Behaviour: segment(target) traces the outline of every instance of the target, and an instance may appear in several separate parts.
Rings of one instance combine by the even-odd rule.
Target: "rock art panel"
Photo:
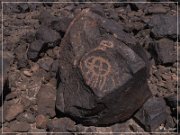
[[[103,15],[96,14],[94,9],[85,9],[76,16],[70,24],[60,45],[59,62],[59,77],[61,81],[58,86],[56,101],[56,106],[57,110],[72,117],[79,122],[85,125],[92,125],[99,126],[112,124],[116,122],[124,121],[131,117],[135,111],[139,109],[143,104],[151,95],[146,80],[148,76],[148,62],[145,58],[146,56],[142,48],[137,51],[136,46],[137,48],[136,42],[132,36],[122,30],[122,26],[111,20],[106,19]]]

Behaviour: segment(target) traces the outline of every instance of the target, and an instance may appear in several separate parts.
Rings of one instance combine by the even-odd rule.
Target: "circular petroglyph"
[[[84,73],[85,77],[87,81],[87,84],[95,88],[102,90],[106,82],[108,74],[109,75],[111,71],[111,66],[109,62],[109,61],[102,57],[98,56],[91,56],[87,58],[84,61],[84,65],[86,69],[86,71]]]

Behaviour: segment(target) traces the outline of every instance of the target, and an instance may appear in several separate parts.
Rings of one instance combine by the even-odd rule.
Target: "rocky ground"
[[[179,107],[177,107],[177,69],[177,52],[179,49],[177,45],[177,3],[149,3],[143,4],[129,3],[105,3],[99,4],[91,3],[87,4],[77,3],[46,3],[26,4],[28,3],[21,4],[3,3],[3,10],[3,80],[1,79],[3,86],[3,100],[0,107],[0,114],[4,114],[2,119],[0,119],[0,123],[4,123],[1,127],[1,131],[6,132],[48,132],[46,134],[59,134],[49,132],[66,132],[66,134],[96,134],[99,132],[108,132],[108,134],[114,134],[111,132],[144,132],[141,134],[150,134],[141,119],[136,116],[122,123],[117,123],[107,127],[84,126],[63,115],[58,113],[55,108],[57,81],[58,64],[60,44],[69,25],[72,20],[82,9],[100,5],[107,18],[111,19],[122,25],[125,32],[130,34],[136,38],[141,46],[145,49],[151,64],[150,75],[148,80],[148,84],[153,95],[158,99],[162,99],[162,101],[149,101],[155,104],[159,104],[157,108],[161,107],[164,109],[156,112],[160,114],[165,111],[167,115],[155,118],[162,122],[152,128],[154,132],[170,132],[166,134],[174,134],[172,132],[177,132],[177,127],[178,121],[177,117],[180,113]],[[154,125],[155,121],[150,121],[150,125]],[[151,112],[147,111],[151,117]],[[124,133],[115,133],[119,135]],[[30,133],[34,135],[38,133]]]

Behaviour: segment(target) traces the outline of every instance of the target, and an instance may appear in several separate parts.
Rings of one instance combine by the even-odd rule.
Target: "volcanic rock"
[[[48,85],[43,85],[40,89],[37,96],[37,102],[38,110],[38,114],[49,115],[47,116],[54,117],[55,115],[55,103],[56,95],[55,97],[56,92],[55,89]]]
[[[54,119],[48,122],[47,127],[48,130],[52,132],[66,132],[75,130],[75,122],[70,119],[65,117],[66,118]]]
[[[53,30],[46,26],[41,26],[38,30],[36,34],[37,39],[45,41],[43,42],[49,46],[47,47],[54,47],[58,44],[61,39],[61,37],[58,32],[57,32],[54,30]]]
[[[20,113],[22,114],[18,115],[16,119],[19,121],[24,122],[32,123],[35,122],[35,118],[33,114],[28,112],[24,112],[26,113]]]
[[[143,49],[136,45],[136,40],[130,35],[124,32],[122,26],[114,21],[106,19],[102,16],[95,13],[89,9],[84,9],[81,13],[77,15],[68,28],[60,46],[59,71],[59,77],[61,81],[58,87],[56,105],[57,109],[61,112],[67,114],[86,125],[106,125],[121,121],[124,121],[131,117],[135,111],[139,109],[143,104],[151,95],[151,93],[148,88],[146,79],[148,75],[148,61]]]
[[[48,26],[49,27],[53,21],[57,20],[58,19],[53,16],[47,11],[42,11],[40,15],[39,16],[39,20],[41,24],[41,25]],[[47,18],[48,18],[48,19],[47,20]]]
[[[39,115],[37,116],[36,117],[36,127],[42,129],[40,128],[45,128],[47,123],[47,117],[43,115]]]
[[[18,9],[19,9],[21,13],[24,13],[29,11],[29,5],[26,3],[21,3],[18,5]]]
[[[14,121],[10,123],[10,129],[15,132],[26,132],[30,129],[30,125],[29,124],[25,122]]]
[[[168,115],[166,121],[166,128],[168,129],[169,128],[173,128],[171,129],[175,128],[174,129],[176,128],[176,124],[175,121],[172,116]]]
[[[177,16],[167,15],[163,15],[159,14],[161,15],[153,15],[149,23],[149,25],[153,27],[152,29],[152,33],[155,38],[169,37],[175,39],[177,38]]]
[[[60,61],[57,60],[53,61],[51,68],[51,74],[54,78],[55,77],[58,71],[58,68],[59,62]]]
[[[36,40],[30,44],[27,54],[28,58],[32,60],[37,60],[40,53],[40,52],[43,48],[44,41],[40,40]]]
[[[20,43],[22,42],[18,43],[18,45],[14,51],[17,61],[17,65],[18,69],[23,68],[25,68],[28,64],[26,57],[27,44],[24,42]]]
[[[16,118],[16,116],[24,111],[24,106],[21,104],[14,104],[12,105],[8,108],[6,113],[5,116],[5,120],[10,121]]]
[[[154,45],[154,50],[156,54],[156,58],[157,62],[162,64],[173,63],[176,61],[176,52],[174,46],[174,42],[168,39],[164,38],[162,39],[161,39],[156,43]]]
[[[13,58],[13,56],[10,52],[5,51],[4,50],[3,55],[4,56],[0,55],[0,59],[1,57],[0,61],[2,65],[2,61],[3,61],[3,70],[1,65],[1,67],[1,69],[0,67],[1,71],[2,71],[4,72],[0,72],[0,77],[1,75],[0,82],[0,96],[2,93],[2,91],[6,91],[6,85],[8,81],[7,73],[10,67],[11,62]]]
[[[144,126],[147,131],[156,131],[154,130],[160,126],[160,124],[161,124],[165,122],[167,115],[166,108],[166,104],[163,98],[159,98],[153,97],[149,99],[148,100],[143,106],[135,115],[135,119],[137,119],[137,121],[138,121]]]
[[[38,61],[39,66],[44,69],[44,70],[49,71],[52,65],[53,61],[53,59],[49,57],[44,57]]]
[[[168,105],[173,108],[178,108],[176,107],[180,104],[180,100],[177,99],[177,95],[173,94],[175,95],[171,95],[167,97],[165,97],[165,99]],[[180,94],[179,93],[179,95],[180,95]]]
[[[52,29],[56,30],[56,31],[65,33],[65,32],[67,29],[69,25],[72,20],[71,18],[67,17],[63,17],[61,18],[57,19],[59,20],[53,21],[51,25],[52,25]]]

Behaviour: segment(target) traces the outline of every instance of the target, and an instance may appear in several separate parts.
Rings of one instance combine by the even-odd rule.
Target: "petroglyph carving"
[[[114,46],[112,42],[107,40],[103,40],[100,42],[100,46],[108,48],[113,48]]]
[[[84,73],[85,75],[86,80],[87,78],[87,84],[95,88],[97,88],[101,90],[102,90],[106,82],[108,74],[109,75],[111,71],[111,66],[109,62],[105,59],[101,57],[97,56],[91,56],[89,57],[84,61],[84,65],[87,70],[88,71]]]
[[[101,44],[96,48],[96,50],[100,50],[104,51],[109,48],[113,48],[114,46],[113,42],[107,40],[103,40],[99,43]]]

